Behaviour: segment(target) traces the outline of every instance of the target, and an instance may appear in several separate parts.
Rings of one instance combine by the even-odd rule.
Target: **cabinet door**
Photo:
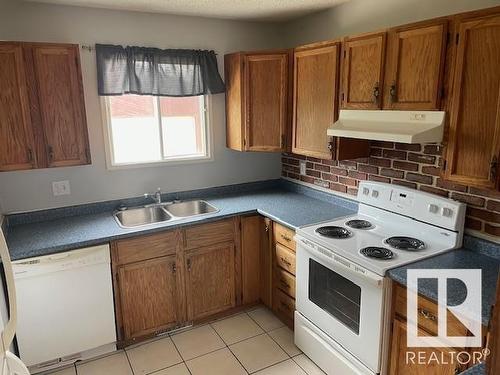
[[[20,43],[10,43],[0,43],[0,171],[27,169],[36,168],[36,163],[34,153],[33,137],[31,125],[31,121],[22,48]]]
[[[167,330],[175,326],[178,322],[178,309],[176,256],[174,255],[120,266],[118,270],[118,280],[120,295],[124,339],[128,340],[150,334]]]
[[[217,313],[235,306],[235,248],[233,243],[225,243],[201,248],[190,251],[186,254],[186,288],[188,320],[197,320]]]
[[[332,158],[330,140],[327,134],[328,127],[332,125],[337,117],[338,107],[337,95],[338,91],[339,42],[328,46],[294,51],[294,75],[293,118],[292,151],[293,153],[326,159]]]
[[[46,144],[47,163],[49,167],[70,166],[90,163],[90,158],[88,146],[88,139],[81,74],[77,45],[56,45],[34,44],[32,48],[34,68],[37,84],[40,117]]]
[[[457,349],[449,348],[408,348],[406,344],[407,342],[407,334],[406,323],[398,320],[394,320],[393,327],[393,333],[389,375],[452,375],[460,373],[463,369],[451,356],[450,352],[458,351]],[[419,354],[428,359],[433,353],[437,359],[443,359],[444,364],[437,364],[435,360],[425,364],[418,364]],[[415,358],[415,365],[409,360],[406,358]],[[425,332],[419,330],[419,335],[425,335]]]
[[[245,86],[244,94],[245,102],[245,149],[249,151],[285,151],[286,132],[288,120],[287,110],[289,73],[288,72],[288,61],[289,57],[287,53],[266,55],[246,55],[245,60],[244,78]]]
[[[458,44],[456,48],[456,55],[454,71],[453,94],[450,115],[450,125],[447,149],[447,163],[445,173],[445,178],[470,185],[475,185],[492,188],[498,185],[498,161],[500,149],[499,133],[500,129],[500,16],[495,16],[461,22],[458,26]]]
[[[260,297],[261,265],[260,267],[261,262],[260,258],[261,254],[260,250],[261,244],[261,226],[262,218],[257,215],[256,216],[242,217],[241,220],[241,240],[242,262],[242,292],[243,296],[242,300],[243,304],[258,302]]]
[[[446,40],[446,20],[440,23],[412,29],[396,29],[389,34],[386,73],[384,89],[384,107],[390,109],[409,110],[440,110],[440,101],[445,54]]]
[[[352,38],[348,38],[344,41],[342,70],[343,74],[342,96],[342,107],[348,109],[377,109],[381,108],[382,102],[382,91],[385,51],[386,33],[378,33],[359,37]]]

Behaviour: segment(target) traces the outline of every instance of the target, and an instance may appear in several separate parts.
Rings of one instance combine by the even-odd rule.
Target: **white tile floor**
[[[262,306],[251,310],[165,337],[137,345],[96,360],[76,364],[75,366],[54,372],[50,375],[218,375],[245,375],[249,374],[270,375],[320,375],[324,373],[293,344],[293,332],[267,309]]]

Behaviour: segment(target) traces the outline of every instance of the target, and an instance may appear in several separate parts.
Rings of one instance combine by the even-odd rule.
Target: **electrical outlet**
[[[52,188],[53,194],[54,196],[69,195],[71,194],[70,185],[69,180],[64,180],[66,181],[57,181],[52,183]]]
[[[300,175],[306,175],[306,161],[301,160],[299,163],[300,171]]]

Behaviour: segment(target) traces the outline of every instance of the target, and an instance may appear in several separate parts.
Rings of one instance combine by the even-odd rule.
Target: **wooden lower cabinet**
[[[176,256],[173,255],[124,265],[118,268],[118,280],[120,287],[120,293],[124,339],[131,339],[151,334],[157,334],[176,326],[179,322],[178,300],[177,296],[178,290]]]
[[[187,253],[185,261],[186,279],[187,312],[188,320],[193,321],[215,314],[235,306],[235,250],[234,243],[231,242],[197,249]]]
[[[453,361],[450,352],[460,351],[452,348],[407,348],[407,338],[406,321],[401,321],[397,319],[393,321],[393,331],[391,355],[390,370],[389,375],[451,375],[458,374],[464,370],[462,366]],[[443,359],[443,364],[437,364],[433,362],[422,364],[418,364],[419,354],[425,358],[429,358],[433,355],[440,359],[439,360]],[[419,330],[419,335],[427,334],[423,331]],[[414,358],[414,364],[412,361]]]

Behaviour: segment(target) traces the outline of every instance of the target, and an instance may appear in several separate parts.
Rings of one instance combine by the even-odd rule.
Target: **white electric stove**
[[[390,306],[390,280],[384,277],[387,270],[439,254],[460,247],[462,243],[465,209],[464,204],[427,193],[394,185],[372,182],[361,182],[358,193],[359,209],[357,214],[297,229],[297,280],[295,324],[295,343],[328,374],[341,373],[345,375],[364,374],[369,375],[385,373],[384,359],[387,350],[386,333],[388,329]]]

